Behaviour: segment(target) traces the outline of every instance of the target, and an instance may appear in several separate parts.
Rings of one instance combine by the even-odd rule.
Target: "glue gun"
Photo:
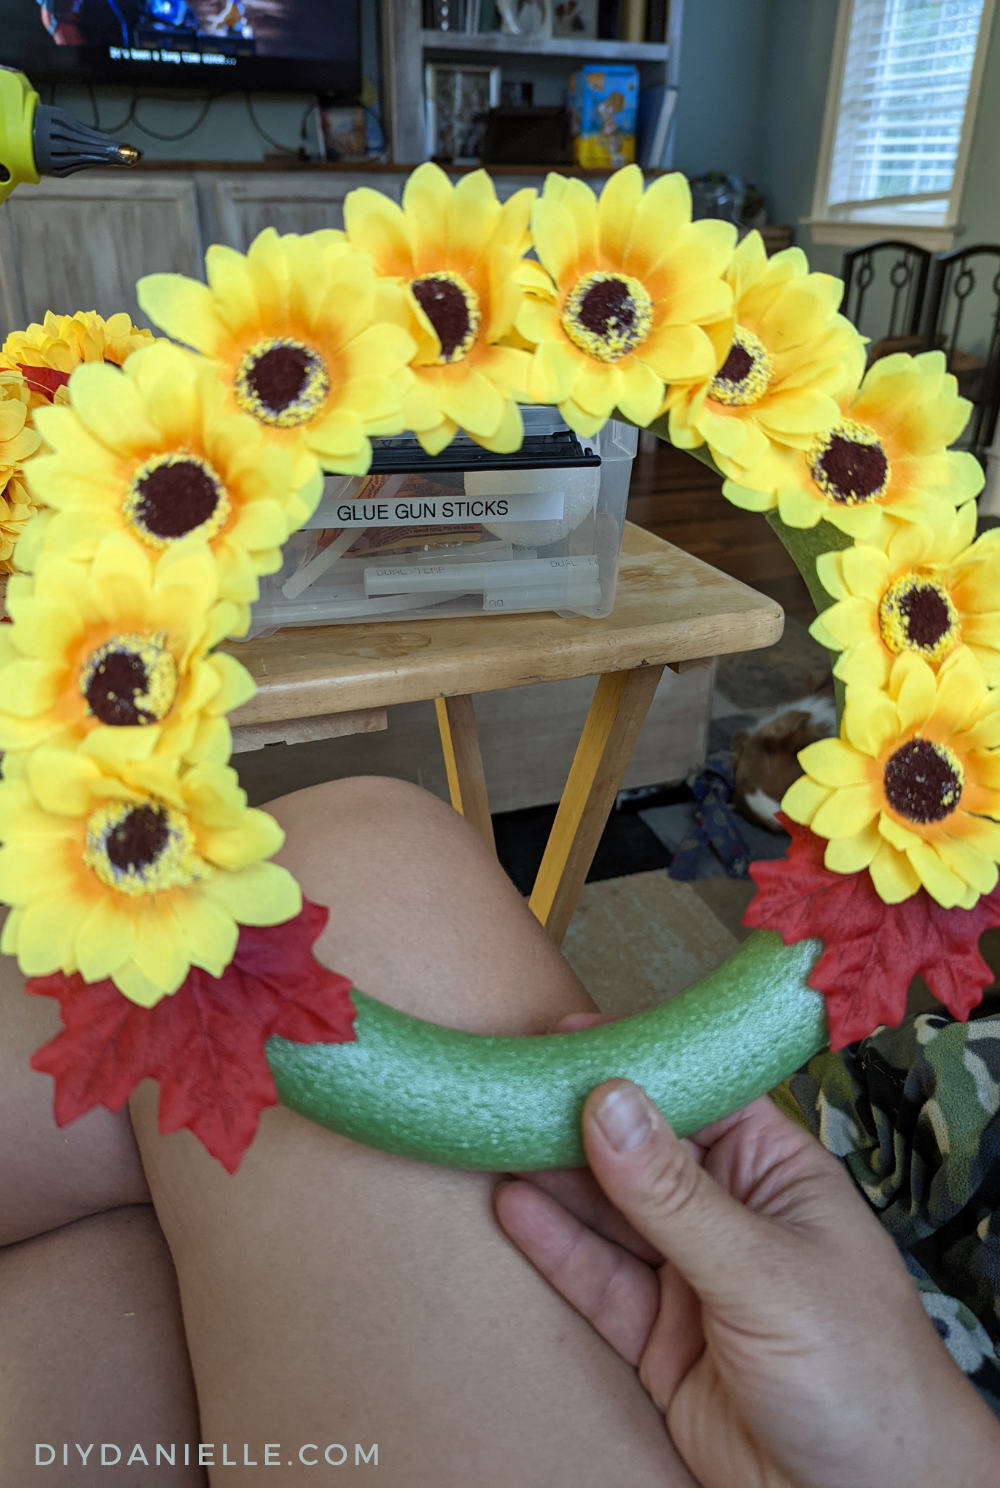
[[[135,147],[117,143],[106,135],[87,126],[58,108],[42,106],[26,75],[0,65],[0,205],[20,183],[37,183],[41,175],[63,177],[86,168],[113,165],[132,166],[140,160],[141,154]]]

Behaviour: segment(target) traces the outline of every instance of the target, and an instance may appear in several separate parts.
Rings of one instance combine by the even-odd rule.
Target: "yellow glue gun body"
[[[133,166],[141,157],[134,147],[122,145],[57,108],[42,105],[24,74],[0,65],[0,205],[20,183],[38,183],[42,175],[63,177],[90,167],[116,165]]]
[[[0,67],[0,203],[21,183],[36,183],[41,179],[35,163],[32,137],[35,113],[40,98],[24,75],[11,69]]]

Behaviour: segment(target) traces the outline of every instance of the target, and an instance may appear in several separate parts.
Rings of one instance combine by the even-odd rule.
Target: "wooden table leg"
[[[452,806],[467,819],[480,835],[492,853],[496,851],[473,701],[470,694],[434,699]]]
[[[530,898],[530,909],[546,928],[556,944],[561,944],[650,704],[664,668],[660,666],[648,666],[602,675],[599,679]]]

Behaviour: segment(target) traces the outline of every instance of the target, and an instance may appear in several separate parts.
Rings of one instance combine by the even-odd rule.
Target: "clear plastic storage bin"
[[[602,618],[613,608],[630,475],[637,439],[636,428],[612,420],[592,438],[581,438],[567,427],[554,407],[523,407],[525,439],[518,453],[496,456],[460,435],[440,455],[429,457],[412,436],[375,440],[372,469],[364,478],[329,476],[313,519],[286,542],[282,570],[260,580],[260,598],[253,606],[249,637],[265,635],[285,626],[537,611]]]

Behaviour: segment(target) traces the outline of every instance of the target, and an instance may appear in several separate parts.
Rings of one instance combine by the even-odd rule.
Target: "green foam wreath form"
[[[578,1166],[584,1162],[580,1130],[581,1109],[588,1092],[607,1078],[624,1076],[645,1089],[681,1137],[741,1107],[779,1083],[826,1044],[828,1037],[823,997],[806,982],[822,948],[815,938],[787,946],[775,931],[756,931],[718,969],[669,1002],[624,1020],[572,1033],[533,1037],[478,1036],[413,1018],[355,991],[357,1041],[332,1045],[304,1045],[271,1036],[265,1049],[282,1104],[329,1130],[394,1154],[455,1167],[515,1171]]]

